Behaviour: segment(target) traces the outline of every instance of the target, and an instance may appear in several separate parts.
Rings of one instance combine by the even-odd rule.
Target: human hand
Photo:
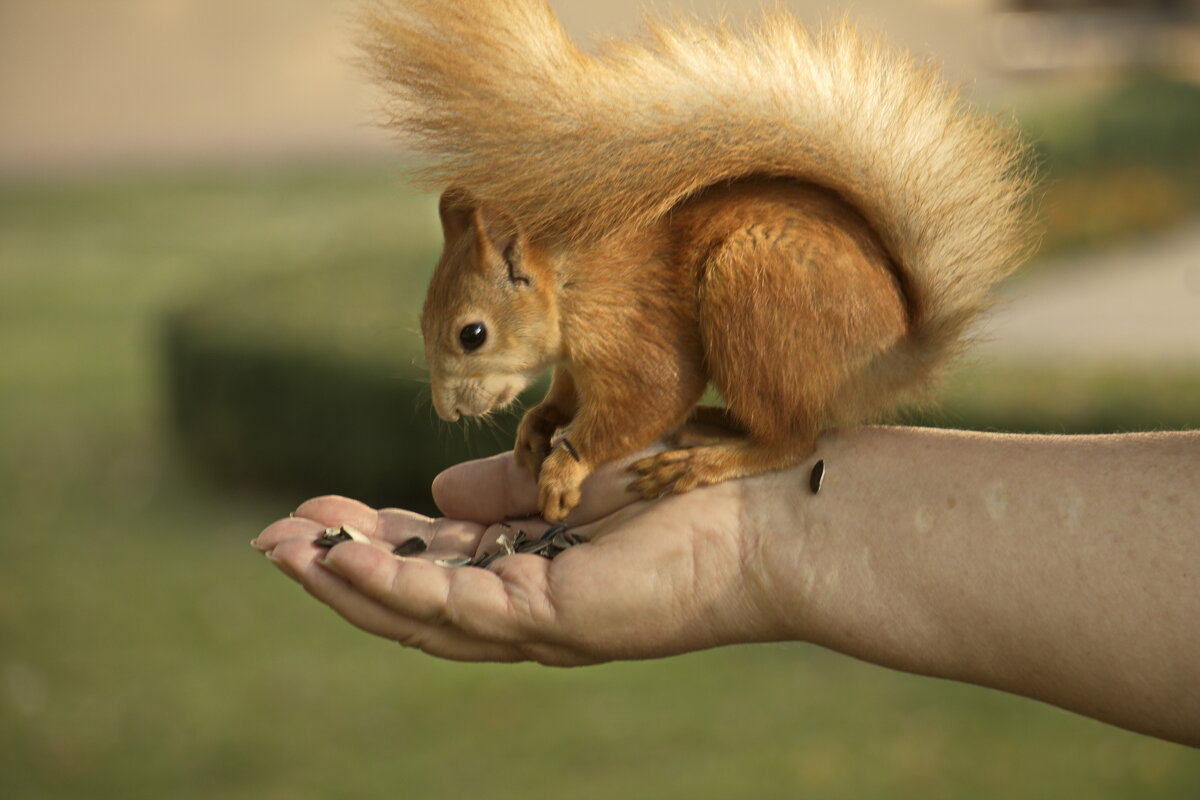
[[[508,453],[452,467],[433,481],[434,499],[447,517],[438,520],[395,509],[376,510],[344,497],[325,497],[305,502],[292,517],[272,524],[252,543],[309,593],[364,630],[441,657],[470,661],[535,661],[552,665],[577,665],[619,659],[658,657],[732,643],[796,638],[795,588],[804,584],[797,571],[800,549],[787,521],[776,476],[731,482],[653,501],[643,501],[628,491],[627,462],[603,466],[587,479],[581,502],[568,519],[571,531],[587,540],[549,560],[533,554],[514,554],[495,559],[488,568],[439,566],[434,560],[493,551],[505,517],[536,513],[539,487]],[[325,528],[349,524],[372,538],[372,543],[346,542],[324,551],[312,544]],[[397,558],[390,549],[414,536],[426,541],[428,549],[417,557]],[[547,523],[531,519],[512,523],[536,537]]]

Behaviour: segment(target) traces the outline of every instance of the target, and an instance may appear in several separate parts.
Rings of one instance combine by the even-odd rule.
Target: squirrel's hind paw
[[[789,441],[784,444],[762,443],[743,438],[725,440],[720,444],[668,451],[639,460],[630,466],[629,471],[639,475],[630,485],[630,489],[648,500],[671,493],[684,493],[695,488],[790,467],[805,459],[814,449],[812,438],[803,438]]]
[[[719,459],[715,459],[719,447],[701,447],[688,449],[672,450],[641,459],[630,466],[629,471],[640,476],[630,483],[630,489],[647,500],[673,493],[684,493],[700,486],[716,483],[733,476],[727,466],[718,463]]]

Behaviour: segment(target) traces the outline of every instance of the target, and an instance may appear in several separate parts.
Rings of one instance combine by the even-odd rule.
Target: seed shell
[[[825,472],[824,460],[818,460],[814,466],[810,475],[810,480],[809,484],[811,491],[815,496],[820,490],[823,483]]]
[[[340,528],[335,528],[331,527],[325,529],[324,533],[313,541],[314,545],[324,548],[330,548],[338,544],[352,539],[351,534]]]
[[[419,537],[412,537],[395,546],[393,552],[395,555],[404,557],[416,555],[425,551],[428,546],[426,542]]]
[[[370,543],[370,539],[358,529],[348,525],[342,525],[339,530],[342,533],[349,537],[351,540],[362,543]]]
[[[470,566],[482,568],[486,568],[501,555],[501,551],[494,551],[478,558],[470,562]]]

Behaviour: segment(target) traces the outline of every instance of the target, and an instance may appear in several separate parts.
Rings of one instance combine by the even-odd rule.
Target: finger
[[[524,660],[520,652],[513,648],[473,639],[447,626],[432,625],[407,618],[361,593],[350,583],[305,553],[299,545],[288,543],[273,552],[271,558],[283,572],[301,584],[312,596],[329,606],[350,623],[369,633],[393,640],[436,656],[463,661],[513,661]]]
[[[374,536],[394,547],[418,538],[424,545],[424,549],[428,548],[435,535],[435,520],[415,512],[393,508],[386,508],[378,510]]]
[[[292,539],[304,540],[310,542],[318,536],[325,526],[312,520],[296,517],[290,517],[274,522],[263,530],[256,539],[252,540],[251,545],[262,552],[268,552],[283,542]]]
[[[497,572],[469,567],[447,568],[419,559],[385,559],[369,547],[347,545],[336,548],[327,555],[325,564],[368,597],[404,617],[429,625],[452,628],[473,640],[522,647],[554,644],[545,634],[553,629],[554,614],[546,594],[546,578],[549,561],[538,556],[520,554],[508,557],[497,564]]]
[[[295,511],[295,516],[314,520],[327,527],[334,527],[342,525],[350,525],[368,536],[374,536],[378,520],[378,511],[356,500],[334,495],[315,498],[305,502]]]
[[[528,472],[518,466],[510,451],[489,458],[466,462],[447,469],[434,478],[431,489],[435,503],[445,516],[482,523],[494,522],[507,516],[520,516],[534,513],[537,509],[537,485]]]
[[[490,523],[504,518],[535,514],[537,510],[538,488],[531,476],[518,466],[511,453],[456,465],[439,474],[434,480],[432,490],[435,502],[447,517]],[[629,490],[628,466],[635,461],[664,450],[665,446],[657,444],[626,458],[602,465],[584,480],[582,499],[566,520],[569,525],[580,525],[599,519],[640,499],[638,495]]]
[[[290,539],[301,539],[313,545],[328,527],[347,525],[353,527],[372,538],[372,545],[390,553],[391,545],[372,536],[379,525],[370,519],[370,515],[378,516],[375,511],[356,501],[338,497],[327,497],[308,501],[300,507],[297,515],[274,523],[262,532],[250,545],[263,552],[269,552],[281,543]],[[363,514],[364,508],[371,515]]]
[[[480,544],[486,528],[478,523],[442,518],[432,522],[433,535],[429,545],[430,553],[442,557],[452,555],[465,555],[474,557],[480,551]]]

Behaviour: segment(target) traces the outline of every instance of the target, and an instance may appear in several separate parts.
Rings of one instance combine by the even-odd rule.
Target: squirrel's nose
[[[451,405],[453,398],[446,396],[435,387],[432,397],[434,409],[439,417],[445,421],[456,422],[462,415],[461,409],[457,406]]]

